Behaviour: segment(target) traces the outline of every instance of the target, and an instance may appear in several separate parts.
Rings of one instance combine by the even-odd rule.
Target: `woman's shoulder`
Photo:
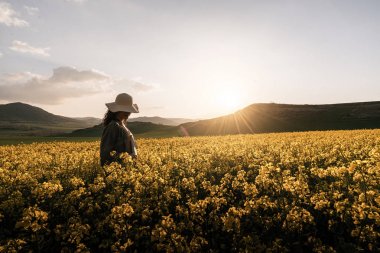
[[[121,129],[121,128],[120,124],[116,121],[113,120],[105,126],[104,127],[104,131],[117,131]]]
[[[110,121],[106,126],[107,127],[113,127],[118,125],[118,122],[114,120]]]

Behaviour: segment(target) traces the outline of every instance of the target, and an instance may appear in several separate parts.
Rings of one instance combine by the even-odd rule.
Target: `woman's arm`
[[[110,163],[115,160],[115,157],[111,155],[111,151],[116,151],[116,147],[115,147],[119,133],[120,129],[119,128],[116,124],[112,123],[111,123],[104,128],[101,140],[100,149],[100,158],[102,167],[105,163]]]

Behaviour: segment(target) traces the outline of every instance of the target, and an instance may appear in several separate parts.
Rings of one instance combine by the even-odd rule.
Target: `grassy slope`
[[[326,105],[295,105],[273,104],[254,104],[243,109],[233,114],[213,119],[184,124],[180,125],[185,128],[191,135],[217,135],[226,134],[249,133],[285,132],[302,131],[327,130],[373,129],[374,128],[380,128],[380,102],[368,102],[366,103],[354,103]]]
[[[67,134],[54,136],[29,136],[23,135],[23,132],[19,132],[11,131],[7,132],[5,130],[1,136],[0,134],[0,145],[11,145],[25,143],[41,142],[64,141],[96,141],[100,140],[101,135],[103,127],[100,125],[98,125],[93,127],[84,129],[77,130]],[[130,122],[129,125],[130,130],[134,133],[136,139],[141,138],[163,138],[174,137],[179,136],[177,129],[177,127],[161,125],[157,125],[152,123],[140,122]]]
[[[178,136],[177,131],[177,127],[173,126],[161,125],[154,124],[150,122],[128,122],[128,127],[136,136],[159,137],[167,137]],[[82,129],[74,131],[71,133],[64,136],[70,137],[100,137],[104,127],[100,124],[90,128]]]
[[[367,102],[365,103],[355,103],[324,105],[297,105],[275,104],[253,104],[233,114],[218,118],[182,124],[179,128],[184,129],[191,135],[216,135],[246,133],[287,132],[298,131],[331,130],[380,128],[380,102]],[[15,103],[11,109],[11,114],[5,114],[0,111],[0,142],[16,140],[27,140],[52,139],[43,136],[58,136],[82,138],[87,137],[96,137],[100,138],[102,130],[100,125],[84,129],[89,126],[80,126],[80,121],[51,114],[38,108],[19,103]],[[135,135],[148,138],[155,137],[166,137],[179,136],[178,127],[161,125],[145,122],[129,122],[128,126]],[[26,118],[22,119],[23,114],[20,107],[26,109]]]
[[[68,133],[74,130],[88,127],[93,125],[94,119],[85,119],[87,118],[78,119],[70,118],[52,114],[40,108],[22,103],[10,103],[12,104],[0,105],[0,136],[40,136],[45,136],[60,133]]]

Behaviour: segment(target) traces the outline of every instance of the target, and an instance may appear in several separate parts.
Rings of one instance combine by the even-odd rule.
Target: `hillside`
[[[196,120],[181,118],[164,118],[156,116],[154,117],[143,117],[131,118],[127,120],[130,122],[150,122],[156,124],[160,124],[170,126],[177,126],[184,123],[191,122],[195,121]]]
[[[96,120],[92,118],[84,118],[76,119],[52,114],[40,108],[26,104],[17,102],[3,105],[0,105],[0,135],[35,135],[39,136],[65,132],[70,132],[74,130],[88,127],[93,125]]]
[[[83,121],[87,123],[85,124],[89,124],[91,126],[99,124],[102,122],[102,119],[93,117],[78,117],[80,118],[75,117],[75,118],[72,119]]]
[[[167,137],[178,136],[177,127],[164,125],[160,125],[149,122],[128,122],[128,127],[134,135],[141,137]],[[88,128],[76,130],[71,133],[63,135],[69,137],[99,137],[100,139],[103,130],[103,126],[104,125],[101,124]]]
[[[232,114],[212,119],[199,121],[180,125],[181,128],[186,129],[189,135],[221,135],[225,134],[283,132],[322,130],[367,129],[380,128],[380,102],[362,102],[360,103],[328,104],[324,105],[300,105],[265,103],[257,104],[253,104]]]
[[[23,103],[17,102],[3,105],[0,105],[0,137],[21,136],[57,136],[75,131],[71,136],[85,137],[92,136],[94,137],[99,136],[100,126],[102,119],[90,117],[71,118],[52,114],[38,107],[33,106]],[[154,136],[177,136],[177,130],[172,126],[177,126],[185,122],[191,122],[191,119],[179,118],[145,117],[136,117],[128,120],[131,128],[133,132],[147,137]]]
[[[44,110],[38,107],[32,106],[27,104],[16,102],[18,103],[13,103],[2,105],[0,105],[0,121],[3,122],[21,123],[28,122],[51,123],[78,123],[82,121],[66,117],[55,115]]]
[[[300,105],[267,103],[253,104],[232,114],[212,119],[189,122],[176,126],[173,119],[156,117],[141,117],[128,120],[129,127],[134,134],[146,137],[159,136],[164,137],[177,136],[180,128],[183,135],[216,135],[248,133],[289,132],[298,131],[366,129],[380,128],[380,102],[362,102],[360,103],[330,104],[324,105]],[[57,136],[61,135],[77,137],[97,137],[101,135],[102,127],[98,123],[102,120],[95,118],[71,118],[55,115],[37,107],[21,103],[13,103],[0,106],[0,136]]]

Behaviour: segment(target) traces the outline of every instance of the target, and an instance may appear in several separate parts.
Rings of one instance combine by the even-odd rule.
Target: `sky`
[[[72,117],[93,117],[102,118],[107,109],[104,103],[113,102],[117,94],[125,92],[131,95],[140,108],[140,113],[132,116],[153,116],[200,119],[221,116],[255,103],[318,104],[372,101],[380,101],[380,1],[375,0],[200,0],[0,0],[0,104],[21,102],[40,107],[54,114]]]

